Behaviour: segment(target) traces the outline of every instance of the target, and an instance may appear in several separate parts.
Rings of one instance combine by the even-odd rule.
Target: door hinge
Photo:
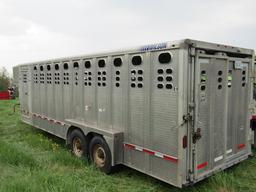
[[[198,140],[200,140],[202,136],[201,133],[201,128],[197,128],[197,130],[196,131],[192,133],[192,141],[194,145]]]
[[[191,184],[193,181],[193,177],[194,173],[190,168],[188,171],[188,180]]]
[[[194,47],[190,47],[189,50],[189,55],[192,57],[194,57],[196,53],[196,51]]]
[[[188,105],[188,106],[190,109],[191,110],[195,108],[195,103],[194,102],[190,102]]]

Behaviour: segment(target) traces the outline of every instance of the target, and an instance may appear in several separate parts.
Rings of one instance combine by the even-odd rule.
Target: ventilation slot
[[[143,88],[143,83],[144,79],[143,74],[144,73],[143,70],[139,69],[140,70],[132,69],[131,72],[131,79],[130,77],[131,83],[131,87],[134,88]]]
[[[173,72],[174,71],[170,68],[169,68],[165,70],[161,68],[160,68],[156,70],[157,78],[157,83],[156,85],[158,89],[163,89],[165,87],[167,89],[173,89],[173,84],[171,83],[173,80],[173,76],[169,74],[172,74]]]
[[[69,78],[70,74],[67,72],[65,73],[63,73],[63,84],[65,85],[69,85],[70,80],[70,76]]]
[[[98,77],[97,75],[98,84],[99,88],[100,86],[105,87],[106,87],[107,84],[106,83],[107,78],[106,75],[107,75],[106,71],[98,71]]]
[[[55,71],[54,75],[55,75],[54,79],[55,81],[54,80],[55,85],[59,85],[60,83],[60,73],[56,73]],[[56,70],[56,66],[55,64],[55,68]],[[58,65],[57,64],[57,66],[58,66]]]
[[[90,71],[84,71],[84,86],[91,86],[92,84],[92,72]]]
[[[52,84],[52,74],[50,73],[45,74],[47,75],[46,80],[47,78],[47,84]]]

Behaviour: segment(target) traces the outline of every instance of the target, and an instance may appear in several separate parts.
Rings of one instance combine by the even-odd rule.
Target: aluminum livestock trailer
[[[225,169],[247,158],[251,154],[250,137],[250,104],[252,100],[252,79],[251,75],[254,51],[247,49],[192,40],[187,39],[179,41],[150,45],[114,52],[57,59],[20,65],[14,68],[15,74],[19,74],[19,85],[22,120],[31,125],[65,139],[74,154],[80,157],[88,157],[104,172],[109,173],[112,167],[118,164],[123,164],[163,181],[178,187],[195,183],[220,170]]]

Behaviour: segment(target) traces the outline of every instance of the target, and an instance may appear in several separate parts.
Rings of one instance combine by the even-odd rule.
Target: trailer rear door
[[[212,55],[207,54],[203,51],[197,50],[196,54],[195,75],[195,101],[196,105],[195,110],[195,126],[192,135],[192,141],[194,148],[193,164],[194,170],[194,175],[196,180],[202,178],[213,171],[230,166],[248,155],[249,147],[247,142],[248,122],[248,91],[250,84],[249,85],[248,71],[250,60],[241,58],[229,57],[224,53]]]

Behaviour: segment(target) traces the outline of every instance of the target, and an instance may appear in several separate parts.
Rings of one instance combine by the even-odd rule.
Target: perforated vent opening
[[[218,76],[217,80],[218,84],[218,87],[217,87],[219,90],[222,89],[222,83],[223,77],[222,79],[223,71],[219,70],[221,71],[218,71]]]
[[[137,87],[138,88],[143,88],[143,83],[144,79],[143,74],[143,70],[141,69],[135,70],[137,69],[131,69],[130,74],[131,72],[130,82],[131,80],[131,87],[133,88]]]
[[[116,67],[120,67],[122,64],[122,59],[120,58],[115,58],[114,61],[114,66]]]
[[[36,85],[38,82],[38,74],[36,73],[34,73],[33,78],[34,81],[33,81]]]
[[[45,76],[44,78],[44,73],[40,73],[39,76],[40,76],[39,79],[41,81],[38,81],[42,84],[44,84]]]
[[[75,71],[74,78],[74,84],[76,87],[79,83],[79,78],[78,71],[77,71],[79,68],[79,63],[78,62],[74,62],[73,65],[74,68],[76,72]]]
[[[245,87],[246,85],[246,71],[244,69],[242,72],[242,87]]]
[[[163,89],[164,85],[162,84],[157,84],[157,86],[159,89]]]
[[[165,53],[161,53],[158,58],[159,62],[162,64],[167,64],[171,62],[171,54],[167,52]]]
[[[74,70],[75,69],[79,69],[79,63],[78,62],[74,62],[73,65]]]
[[[106,60],[102,59],[98,61],[98,66],[101,68],[105,67],[105,61]]]
[[[55,64],[55,70],[59,70],[59,65],[57,64]]]
[[[163,74],[164,72],[164,70],[162,69],[158,69],[157,73],[159,74]]]
[[[52,84],[52,76],[51,78],[52,74],[51,73],[47,73],[46,75],[47,77],[46,78],[47,82],[46,80],[47,84]]]
[[[171,69],[166,69],[166,73],[168,74],[172,74],[173,72],[173,70]]]
[[[68,63],[64,63],[63,68],[65,69],[63,70],[68,70],[69,66],[68,68]]]
[[[172,89],[173,87],[173,85],[171,84],[166,84],[166,89]]]
[[[98,71],[97,82],[98,80],[98,84],[99,88],[100,86],[104,87],[108,85],[106,84],[107,78],[107,72],[105,71]]]
[[[158,70],[157,68],[156,75],[157,84],[156,85],[158,89],[163,89],[165,87],[167,89],[172,89],[173,87],[172,83],[171,83],[173,80],[173,76],[169,74],[172,74],[173,72],[174,71],[170,68],[166,69],[159,68]]]
[[[201,86],[201,91],[205,91],[206,90],[206,86],[204,85]]]
[[[86,69],[92,68],[91,67],[91,62],[89,61],[85,61],[84,65]]]
[[[63,84],[65,85],[69,85],[70,81],[70,77],[69,79],[70,74],[67,72],[65,73],[63,73]]]
[[[141,56],[134,56],[132,59],[132,64],[136,66],[137,65],[141,65],[142,61],[142,60]]]
[[[54,75],[55,75],[54,81],[55,79],[54,84],[59,85],[60,83],[60,73],[56,73],[55,71]],[[55,66],[58,65],[57,63]]]

